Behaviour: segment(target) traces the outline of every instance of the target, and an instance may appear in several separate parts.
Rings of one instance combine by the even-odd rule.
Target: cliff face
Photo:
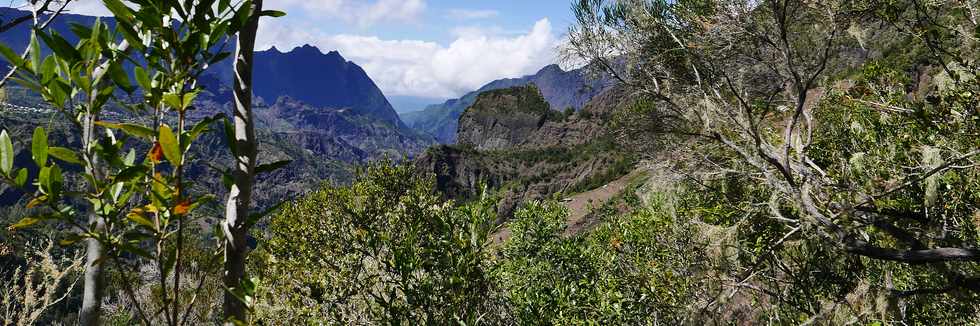
[[[406,124],[415,129],[433,136],[439,142],[445,144],[455,143],[460,117],[466,109],[474,104],[479,95],[492,91],[533,84],[538,88],[542,97],[554,110],[563,111],[569,108],[580,110],[595,97],[611,87],[614,83],[606,78],[594,79],[587,75],[585,68],[567,71],[563,70],[557,65],[548,65],[535,74],[523,77],[497,80],[487,84],[476,91],[466,94],[460,98],[449,100],[442,104],[429,106],[425,110],[403,114],[402,118]]]
[[[501,200],[497,209],[502,221],[512,214],[515,208],[526,200],[541,199],[557,193],[569,194],[593,188],[628,172],[634,159],[621,150],[606,130],[606,122],[614,109],[619,105],[619,98],[613,89],[595,98],[580,111],[570,114],[562,113],[548,109],[537,87],[530,85],[482,93],[461,116],[458,132],[459,145],[442,145],[431,148],[415,162],[422,169],[436,174],[437,187],[449,198],[465,199],[479,194],[482,184],[495,191]]]
[[[275,101],[280,97],[286,95],[316,107],[348,108],[359,114],[373,117],[399,127],[405,127],[382,92],[361,67],[345,59],[337,52],[322,53],[315,47],[304,45],[284,54],[275,48],[265,51],[256,52],[255,57],[256,62],[254,70],[255,93],[269,103]]]
[[[462,114],[459,120],[459,128],[457,134],[457,142],[461,145],[474,147],[480,150],[492,150],[509,148],[525,142],[536,131],[552,116],[549,106],[536,86],[528,85],[483,93],[476,99],[475,103]]]
[[[461,115],[457,132],[457,141],[459,145],[473,147],[479,150],[525,149],[540,149],[552,147],[567,147],[580,145],[602,137],[604,133],[605,119],[618,104],[620,93],[618,89],[611,89],[595,97],[578,112],[560,112],[550,109],[535,85],[529,85],[486,92],[477,97],[474,104]]]
[[[281,97],[276,103],[270,106],[257,108],[256,113],[264,128],[279,134],[316,153],[324,154],[351,163],[360,163],[387,155],[392,158],[399,158],[403,155],[413,157],[424,151],[431,141],[409,129],[400,127],[390,122],[378,119],[369,113],[364,113],[348,108],[315,107],[290,97]]]

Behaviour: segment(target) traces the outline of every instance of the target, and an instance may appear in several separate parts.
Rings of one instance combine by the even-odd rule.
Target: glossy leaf
[[[28,217],[22,219],[16,223],[9,226],[8,229],[14,231],[24,229],[36,224],[43,219],[32,217]]]
[[[3,44],[0,44],[0,55],[9,63],[13,66],[18,66],[18,67],[23,65],[23,59],[11,49]]]
[[[114,123],[99,121],[95,123],[102,127],[120,130],[129,135],[132,136],[145,139],[150,141],[155,136],[155,132],[151,129],[141,125],[130,123]]]
[[[17,187],[24,187],[27,183],[29,175],[28,171],[26,168],[22,168],[20,169],[19,169],[15,178],[14,177],[14,182]]]
[[[131,221],[151,229],[155,229],[156,226],[150,220],[145,217],[142,209],[135,209],[125,216],[126,218]]]
[[[121,88],[130,95],[135,91],[135,87],[131,83],[127,74],[120,64],[114,64],[109,66],[109,71],[108,69],[109,76],[115,84]]]
[[[48,149],[48,153],[50,156],[67,163],[78,164],[82,164],[82,162],[78,155],[73,151],[69,149],[61,147],[51,147]]]
[[[47,161],[48,153],[48,140],[46,131],[41,127],[36,127],[33,134],[32,143],[32,156],[35,162],[39,166],[45,166]]]
[[[134,74],[138,84],[146,91],[148,91],[151,89],[152,83],[150,78],[145,70],[141,67],[134,67]]]
[[[165,125],[160,127],[159,142],[164,155],[172,164],[177,165],[182,164],[181,152],[178,140],[176,136],[169,126]]]
[[[274,10],[264,10],[259,13],[259,16],[263,16],[274,17],[276,18],[286,16],[286,13],[282,11]]]
[[[65,39],[56,33],[53,33],[49,35],[45,33],[40,33],[38,34],[49,48],[58,56],[71,62],[78,62],[81,58],[80,53]]]
[[[13,167],[14,155],[15,155],[10,137],[6,130],[2,130],[4,131],[0,131],[0,169],[5,175],[9,175]]]

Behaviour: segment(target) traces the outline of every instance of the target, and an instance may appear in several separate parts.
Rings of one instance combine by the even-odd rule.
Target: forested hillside
[[[39,0],[24,54],[0,46],[0,55],[16,70],[3,89],[59,113],[21,112],[7,101],[0,125],[0,174],[6,206],[0,240],[0,312],[4,324],[165,325],[207,324],[726,325],[971,325],[980,323],[980,110],[977,3],[973,1],[864,0],[795,1],[581,0],[570,3],[575,19],[561,43],[563,60],[585,64],[573,74],[551,66],[534,76],[491,85],[442,106],[454,127],[420,128],[446,144],[427,147],[428,138],[358,107],[323,108],[284,96],[273,103],[251,103],[254,42],[259,22],[284,16],[261,2],[104,0],[120,25],[75,26],[72,42],[45,28],[43,17],[57,14],[56,1]],[[226,36],[238,39],[228,114],[193,120],[207,64],[231,55],[214,49]],[[350,173],[349,182],[320,182],[333,173]],[[351,170],[329,163],[327,156],[358,166]],[[311,167],[290,170],[289,159]],[[311,48],[292,55],[315,55]]]

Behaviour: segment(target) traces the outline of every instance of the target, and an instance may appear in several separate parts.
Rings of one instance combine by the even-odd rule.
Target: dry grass
[[[0,315],[3,321],[2,325],[34,325],[42,318],[47,310],[65,300],[79,282],[83,261],[81,256],[58,258],[50,254],[54,246],[52,240],[47,240],[43,248],[24,254],[25,264],[15,268],[10,278],[0,281]],[[0,244],[0,256],[13,255],[15,250],[7,244]]]

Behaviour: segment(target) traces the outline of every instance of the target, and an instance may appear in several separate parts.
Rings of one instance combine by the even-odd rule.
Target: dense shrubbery
[[[352,186],[325,188],[288,207],[271,222],[268,241],[263,248],[266,265],[262,276],[268,282],[264,297],[266,304],[258,317],[270,324],[347,323],[373,323],[399,321],[413,323],[465,323],[488,322],[487,312],[496,308],[490,279],[487,241],[495,215],[487,201],[478,201],[462,207],[442,200],[435,192],[432,178],[406,166],[393,167],[387,164],[378,164],[367,168]]]

